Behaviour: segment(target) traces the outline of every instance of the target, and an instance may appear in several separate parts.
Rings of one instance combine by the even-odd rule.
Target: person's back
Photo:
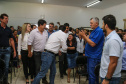
[[[50,36],[45,46],[44,52],[42,52],[41,59],[42,61],[41,70],[35,78],[32,84],[38,84],[42,77],[43,78],[45,76],[48,71],[49,67],[50,69],[50,75],[49,80],[50,78],[50,84],[54,84],[55,75],[56,73],[55,58],[55,54],[57,54],[61,46],[63,49],[63,50],[67,50],[67,47],[65,37],[65,32],[64,32],[66,28],[64,27],[66,26],[60,26],[61,28],[61,30],[54,33]]]
[[[56,32],[51,35],[50,36],[45,46],[45,49],[49,50],[53,52],[56,54],[58,53],[57,50],[59,50],[62,44],[62,42],[66,42],[65,37],[65,33],[60,30]],[[62,47],[62,49],[65,49],[65,47]],[[53,44],[53,45],[52,46],[52,44]],[[49,48],[48,49],[48,47],[49,47]],[[54,50],[54,48],[55,48],[55,49]],[[52,51],[52,50],[53,50],[54,51]]]

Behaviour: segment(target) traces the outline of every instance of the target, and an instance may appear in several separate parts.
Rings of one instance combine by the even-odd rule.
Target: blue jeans
[[[120,84],[121,77],[112,77],[111,82],[110,80],[109,84]],[[102,83],[104,79],[105,78],[101,78],[101,84],[102,84]]]
[[[95,71],[95,67],[98,63],[99,65],[99,60],[88,57],[87,60],[87,70],[89,77],[89,84],[99,84],[99,77],[96,77],[94,71]]]
[[[55,54],[54,54],[47,52],[43,52],[41,56],[42,63],[41,68],[41,70],[37,75],[34,80],[32,84],[39,84],[40,80],[44,77],[45,77],[46,73],[47,73],[49,68],[50,68],[50,75],[49,80],[50,78],[50,84],[54,84],[54,81],[56,72],[55,59]]]
[[[0,49],[0,59],[3,59],[5,63],[5,76],[3,80],[4,84],[7,84],[8,80],[8,75],[9,63],[10,59],[11,49],[9,46],[7,49]]]

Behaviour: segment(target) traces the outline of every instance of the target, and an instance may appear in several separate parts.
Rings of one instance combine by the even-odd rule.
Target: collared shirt
[[[99,60],[101,59],[102,52],[104,40],[104,34],[102,29],[98,26],[95,30],[92,31],[89,37],[89,39],[95,43],[97,45],[94,47],[90,46],[87,42],[86,44],[85,49],[85,56],[87,56],[91,58],[95,58]]]
[[[48,39],[50,35],[56,31],[53,30],[51,34],[47,29],[48,35]]]
[[[60,30],[52,34],[51,35],[48,40],[46,46],[45,44],[45,49],[47,49],[47,50],[52,52],[56,54],[59,52],[60,47],[62,47],[62,49],[66,51],[67,50],[66,39],[66,34],[62,31]]]
[[[6,26],[5,30],[2,26],[1,28],[1,23],[0,25],[0,47],[9,47],[10,46],[9,43],[9,39],[12,38],[13,38],[13,36],[12,32],[10,28]]]
[[[122,64],[122,70],[126,70],[126,42],[123,42],[123,51]]]
[[[76,37],[77,45],[77,50],[79,53],[83,53],[84,49],[84,39],[81,39],[80,41],[79,37]]]
[[[22,34],[19,35],[18,40],[18,55],[21,55],[21,50],[28,50],[28,46],[27,42],[28,42],[29,33],[25,33],[23,41],[22,38]]]
[[[48,39],[48,34],[46,30],[44,30],[42,34],[40,32],[37,27],[36,29],[32,30],[28,39],[28,45],[32,45],[33,47],[34,52],[35,51],[42,52],[44,51],[45,45]]]
[[[121,77],[121,73],[122,63],[122,56],[123,52],[122,54],[123,50],[123,44],[121,39],[115,31],[113,31],[105,38],[106,40],[104,46],[101,60],[100,75],[102,78],[105,78],[106,74],[107,75],[109,63],[110,63],[110,56],[120,57],[118,59],[118,62],[115,70],[112,77]]]

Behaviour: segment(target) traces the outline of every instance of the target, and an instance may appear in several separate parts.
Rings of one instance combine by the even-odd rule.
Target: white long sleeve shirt
[[[19,35],[18,40],[18,55],[21,55],[21,50],[28,50],[28,46],[27,42],[28,42],[29,33],[25,33],[23,41],[22,40],[22,34]]]

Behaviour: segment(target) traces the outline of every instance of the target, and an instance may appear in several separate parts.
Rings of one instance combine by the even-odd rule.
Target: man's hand
[[[62,54],[62,52],[60,50],[58,54],[59,54],[60,57]]]
[[[109,84],[109,81],[108,81],[104,79],[102,83],[103,84]]]
[[[82,55],[85,56],[85,54]]]
[[[16,56],[16,51],[14,51],[13,56],[14,59]]]
[[[28,57],[32,57],[32,52],[29,52],[28,55]]]
[[[21,55],[18,55],[19,60],[21,60]]]
[[[86,35],[84,31],[82,29],[79,33],[80,36]]]

